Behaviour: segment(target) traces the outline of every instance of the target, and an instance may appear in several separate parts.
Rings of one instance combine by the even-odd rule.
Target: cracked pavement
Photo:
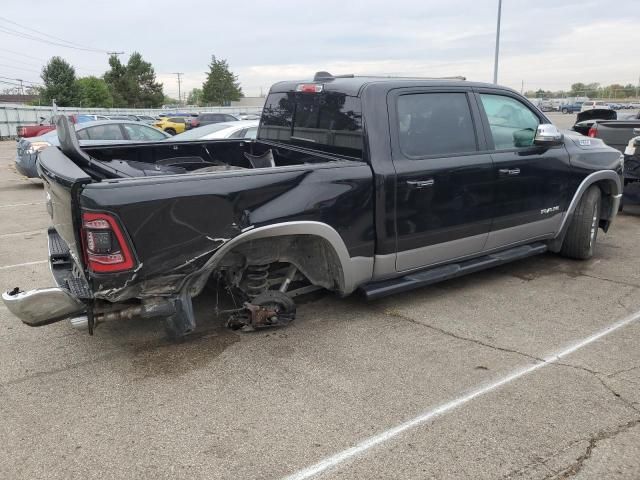
[[[420,414],[425,411],[528,366],[640,309],[640,215],[622,215],[609,233],[600,235],[596,256],[589,262],[575,262],[549,254],[370,303],[356,297],[317,296],[299,305],[298,319],[289,328],[242,335],[225,329],[213,314],[212,298],[197,298],[198,332],[180,345],[166,342],[161,324],[147,320],[100,325],[94,337],[73,330],[64,322],[40,328],[25,327],[0,305],[0,479],[206,479],[281,478]],[[325,473],[321,478],[342,479],[399,478],[468,479],[640,479],[640,322],[635,322],[575,352],[399,436]],[[39,181],[21,179],[11,167],[16,143],[0,141],[0,267],[46,259],[46,218]],[[0,269],[0,288],[51,286],[52,282],[46,263]]]

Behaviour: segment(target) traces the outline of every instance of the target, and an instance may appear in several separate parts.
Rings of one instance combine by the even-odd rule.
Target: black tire
[[[599,188],[594,185],[587,190],[582,197],[574,213],[563,243],[560,254],[569,258],[585,260],[593,256],[597,239],[598,227],[600,217],[601,203],[601,192]]]
[[[562,113],[564,114],[568,114],[568,109],[564,108],[566,109],[562,109]]]
[[[176,135],[176,131],[172,128],[167,128],[166,127],[165,132],[171,135]]]

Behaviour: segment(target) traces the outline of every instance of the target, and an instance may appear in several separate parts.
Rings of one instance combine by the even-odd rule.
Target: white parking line
[[[596,333],[569,346],[558,352],[550,354],[542,359],[543,361],[527,367],[519,369],[502,378],[440,405],[390,429],[364,440],[356,445],[326,458],[315,464],[301,470],[287,477],[286,480],[301,480],[308,479],[320,474],[364,453],[370,449],[386,442],[406,431],[422,425],[437,417],[457,408],[481,396],[512,382],[545,366],[552,364],[582,348],[640,319],[640,311],[639,311],[603,329]]]
[[[45,260],[40,260],[42,261],[37,261],[29,262],[18,264],[4,266],[0,266],[0,270],[4,270],[8,269],[34,265],[46,263],[49,261]]]

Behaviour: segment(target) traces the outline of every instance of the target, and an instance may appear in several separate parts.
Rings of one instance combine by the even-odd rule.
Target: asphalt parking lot
[[[0,478],[13,479],[202,479],[307,478],[364,479],[380,478],[491,479],[639,479],[640,470],[640,215],[623,213],[607,235],[601,233],[595,258],[583,263],[548,254],[371,303],[353,297],[318,296],[299,306],[297,320],[289,328],[245,334],[228,331],[213,314],[211,300],[200,296],[196,302],[199,330],[183,344],[168,343],[160,323],[146,320],[101,325],[92,338],[63,322],[40,328],[26,327],[0,305]],[[52,286],[46,258],[46,215],[40,181],[23,179],[14,170],[15,141],[0,142],[0,289]],[[566,128],[576,116],[550,114],[560,127]]]

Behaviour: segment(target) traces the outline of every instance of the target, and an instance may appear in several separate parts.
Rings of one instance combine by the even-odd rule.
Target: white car
[[[174,136],[169,141],[183,141],[238,138],[239,139],[256,139],[259,120],[242,120],[240,121],[234,121],[210,124],[195,128]]]
[[[593,101],[589,100],[591,101],[586,101],[583,103],[580,111],[583,112],[589,110],[596,109],[611,109],[611,107],[606,103],[602,101]]]

